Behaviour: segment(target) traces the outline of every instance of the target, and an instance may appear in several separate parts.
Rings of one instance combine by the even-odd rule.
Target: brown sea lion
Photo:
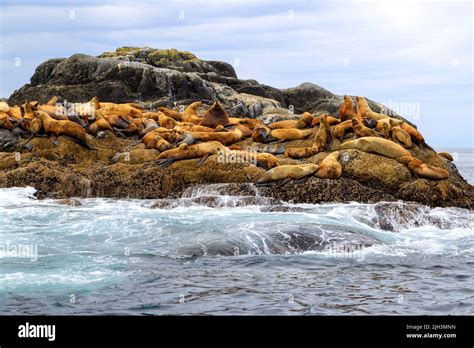
[[[342,173],[342,167],[338,160],[339,154],[339,150],[331,153],[323,159],[319,165],[318,170],[315,175],[320,178],[335,179],[339,178]]]
[[[312,129],[302,130],[294,128],[290,129],[276,129],[272,130],[270,134],[272,138],[273,138],[279,141],[289,141],[305,139],[306,138],[313,134],[313,130]]]
[[[11,117],[18,121],[22,118],[21,108],[19,106],[15,105],[15,106],[9,108],[9,109],[7,112]]]
[[[7,113],[3,112],[0,112],[0,128],[7,129],[11,131],[13,130],[14,126],[12,122],[10,121],[10,117]]]
[[[177,139],[177,135],[175,131],[160,127],[157,128],[149,132],[142,137],[140,141],[145,144],[145,148],[150,149],[158,148],[157,147],[157,142],[162,139],[163,139],[170,143],[176,141]]]
[[[159,118],[161,114],[161,112],[143,112],[142,115],[142,117],[149,119],[151,119],[157,122],[159,122]]]
[[[216,101],[205,113],[201,120],[200,125],[206,127],[215,128],[219,125],[226,126],[229,122],[229,117],[227,113],[217,101]]]
[[[274,181],[283,180],[296,180],[304,178],[314,174],[318,170],[319,166],[315,164],[302,164],[298,165],[281,165],[271,169],[266,172],[262,175],[257,182],[257,184],[263,184]]]
[[[231,157],[233,159],[238,160],[242,160],[253,164],[259,167],[266,169],[270,169],[280,165],[278,158],[273,155],[269,153],[262,153],[253,151],[237,150],[233,150],[229,148],[226,148],[225,152],[221,152],[217,155],[224,156],[227,158]]]
[[[228,132],[184,132],[188,137],[192,137],[191,141],[187,141],[188,145],[190,143],[212,141],[218,141],[225,145],[230,145],[240,141],[244,138],[244,134],[238,127]]]
[[[363,120],[362,119],[357,113],[354,108],[354,104],[353,99],[349,96],[345,95],[344,98],[343,102],[340,107],[338,113],[339,111],[340,121],[343,122],[349,120],[353,118],[357,118],[361,121]]]
[[[95,120],[88,128],[88,133],[93,135],[95,136],[99,131],[103,131],[108,130],[112,132],[113,132],[113,129],[109,122],[102,116],[98,115],[97,114]]]
[[[398,158],[404,156],[411,156],[410,152],[408,151],[400,145],[393,142],[393,141],[378,137],[363,137],[355,140],[351,140],[344,143],[340,145],[340,149],[357,149],[366,152],[378,154],[391,158]]]
[[[397,161],[406,165],[414,175],[432,180],[439,180],[448,179],[449,175],[448,171],[442,168],[437,167],[425,164],[420,160],[409,155],[407,156],[403,156],[397,159]]]
[[[182,121],[185,122],[197,124],[200,124],[201,120],[201,117],[197,114],[197,110],[201,105],[202,107],[202,102],[200,101],[196,101],[189,105],[184,111],[182,115]]]
[[[263,126],[264,124],[263,122],[257,119],[245,118],[232,118],[232,117],[229,119],[231,124],[239,124],[244,125],[249,128],[249,129],[254,130],[259,127]]]
[[[388,118],[388,116],[383,114],[377,113],[371,110],[366,99],[360,96],[357,96],[356,101],[357,99],[357,113],[360,117],[364,118],[364,117],[372,119],[377,121],[381,119]]]
[[[82,146],[89,149],[95,149],[87,143],[87,134],[84,128],[74,122],[66,120],[55,120],[46,113],[41,111],[35,111],[34,116],[42,121],[42,125],[46,134],[50,135],[52,138],[53,144],[58,136],[67,136]]]
[[[398,126],[396,126],[391,128],[391,136],[392,140],[402,145],[403,147],[408,148],[412,148],[413,144],[412,143],[411,137],[408,133]]]
[[[352,121],[352,127],[354,135],[354,137],[358,138],[363,137],[376,137],[380,135],[376,132],[376,131],[365,126],[363,124],[358,118],[353,118]]]
[[[271,138],[271,134],[272,130],[266,126],[260,126],[255,129],[252,134],[252,140],[255,142],[263,143],[267,143],[271,141],[275,141],[276,139]]]
[[[320,119],[320,125],[315,137],[313,144],[309,147],[299,148],[289,148],[285,150],[284,155],[285,157],[289,157],[295,159],[306,158],[312,156],[316,154],[324,149],[329,149],[331,145],[332,141],[331,129],[327,121],[327,115],[323,115]]]
[[[160,114],[159,117],[159,121],[160,127],[163,127],[168,129],[172,129],[177,125],[177,121],[176,121],[172,118],[167,116],[163,113],[161,112],[157,112]]]
[[[29,101],[25,101],[25,103],[21,107],[23,115],[19,123],[19,127],[22,129],[30,132],[32,136],[36,135],[40,132],[42,128],[42,124],[41,119],[35,117],[33,109]]]
[[[174,129],[178,131],[197,132],[216,132],[216,129],[211,128],[190,123],[181,122],[181,123],[174,128]]]
[[[348,133],[353,131],[352,126],[352,119],[349,119],[335,126],[333,134],[335,139],[336,138],[342,140]]]
[[[5,102],[1,101],[3,102],[0,102],[0,113],[7,113],[10,109],[9,105]]]
[[[376,125],[375,129],[385,138],[387,139],[390,138],[390,131],[391,127],[392,127],[390,118],[385,118],[377,121],[376,120]]]
[[[142,110],[138,109],[127,104],[113,104],[111,105],[101,106],[100,110],[102,110],[108,113],[117,113],[119,114],[128,116],[132,118],[141,118],[142,116]]]
[[[312,146],[301,148],[289,148],[285,150],[284,155],[286,157],[292,158],[294,159],[298,159],[310,157],[318,153],[320,149],[316,146],[314,145]]]
[[[329,115],[319,115],[321,116],[314,117],[312,123],[311,122],[311,127],[314,127],[320,124],[321,120],[321,118],[325,117],[329,126],[336,125],[334,124],[338,124],[342,121],[340,119],[333,117]]]
[[[302,129],[311,127],[313,119],[313,117],[310,113],[306,112],[305,112],[299,120],[286,120],[272,123],[268,127],[273,130],[274,129],[286,129],[291,128]]]
[[[172,118],[177,121],[182,121],[182,119],[183,115],[179,112],[175,110],[164,107],[158,107],[157,106],[156,111],[161,112],[167,116]]]
[[[450,153],[446,152],[438,152],[438,155],[445,158],[450,161],[454,161],[454,159],[452,155]]]
[[[174,162],[179,160],[198,158],[202,159],[198,162],[198,166],[201,166],[209,156],[215,154],[219,151],[225,151],[225,146],[221,143],[217,141],[212,141],[210,142],[196,144],[189,146],[186,144],[181,144],[179,147],[162,152],[158,157],[158,165],[164,167],[168,166]]]
[[[332,136],[329,121],[328,123],[328,118],[330,118],[326,115],[323,115],[320,120],[320,125],[315,137],[315,140],[314,145],[321,151],[324,149],[329,149],[331,145],[332,141]]]
[[[416,142],[420,147],[424,147],[425,146],[431,149],[433,149],[427,145],[423,136],[417,129],[405,122],[403,122],[399,124],[400,128],[406,132],[411,136],[412,140]]]
[[[151,119],[147,119],[144,123],[144,128],[141,132],[140,130],[139,136],[142,137],[155,129],[159,128],[159,126],[155,120]]]
[[[53,96],[53,97],[49,99],[49,100],[46,104],[46,105],[51,106],[56,106],[57,102],[58,102],[58,98],[57,96]]]
[[[131,124],[133,124],[133,119],[130,117],[124,115],[116,114],[105,114],[105,116],[97,111],[96,115],[96,119],[98,117],[104,117],[109,123],[113,128],[124,129],[125,129]]]

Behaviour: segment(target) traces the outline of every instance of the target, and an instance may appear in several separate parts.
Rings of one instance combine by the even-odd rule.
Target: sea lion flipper
[[[208,154],[204,155],[201,159],[199,159],[197,163],[197,167],[201,167],[205,162],[210,155]]]
[[[286,179],[281,180],[276,186],[275,188],[277,189],[290,182],[291,180],[290,178],[286,178]]]
[[[157,165],[161,168],[165,168],[169,166],[177,160],[173,158],[165,158],[167,159],[162,159],[157,161]]]

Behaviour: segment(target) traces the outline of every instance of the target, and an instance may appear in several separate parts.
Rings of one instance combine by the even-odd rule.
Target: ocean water
[[[371,204],[323,204],[317,205],[277,203],[261,197],[234,197],[222,195],[225,184],[188,189],[183,198],[174,200],[150,200],[78,199],[75,207],[56,200],[36,200],[32,187],[0,189],[0,314],[120,314],[143,315],[194,314],[309,315],[396,314],[472,314],[474,310],[474,211],[455,208],[430,208],[415,204],[399,202]],[[456,159],[459,170],[470,183],[474,181],[473,150],[458,150]]]

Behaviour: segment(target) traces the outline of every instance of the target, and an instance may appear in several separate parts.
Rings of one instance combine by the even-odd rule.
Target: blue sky
[[[473,1],[467,1],[298,1],[197,0],[169,1],[18,1],[0,0],[1,43],[0,48],[0,96],[7,97],[16,89],[28,82],[36,66],[49,58],[67,57],[75,53],[97,55],[124,45],[187,50],[204,59],[226,61],[233,64],[239,77],[243,79],[251,78],[272,86],[283,88],[295,86],[303,82],[312,82],[339,94],[363,95],[390,106],[416,124],[430,143],[438,147],[474,147],[473,82]]]

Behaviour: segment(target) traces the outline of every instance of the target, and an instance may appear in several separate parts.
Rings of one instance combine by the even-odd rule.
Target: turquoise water
[[[262,198],[222,196],[222,184],[188,190],[184,198],[171,201],[161,201],[145,200],[81,199],[76,207],[53,200],[35,200],[33,188],[0,189],[0,314],[288,314],[472,314],[474,301],[474,211],[454,208],[429,208],[409,203],[295,205],[275,203]],[[459,151],[457,166],[472,184],[472,154]]]

